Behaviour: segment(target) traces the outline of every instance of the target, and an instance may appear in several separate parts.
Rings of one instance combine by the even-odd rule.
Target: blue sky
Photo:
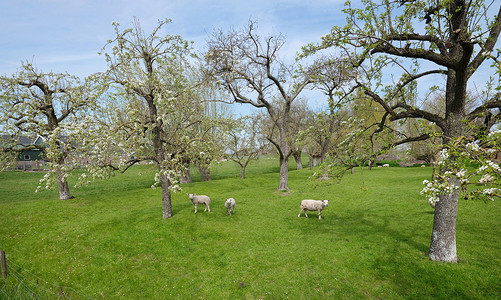
[[[328,32],[333,25],[338,24],[345,19],[340,12],[343,6],[344,0],[298,1],[294,0],[270,1],[255,0],[251,1],[205,0],[186,1],[178,0],[100,0],[0,0],[0,38],[0,74],[13,74],[18,68],[23,60],[33,61],[41,71],[67,72],[80,76],[106,70],[105,58],[97,54],[107,40],[113,38],[112,22],[118,22],[125,28],[132,26],[133,17],[138,17],[146,33],[157,24],[158,19],[170,18],[174,22],[166,28],[170,34],[179,34],[186,40],[194,41],[195,48],[200,51],[204,49],[208,33],[217,28],[228,29],[232,27],[239,28],[247,24],[250,18],[257,20],[261,31],[276,33],[283,33],[287,38],[286,55],[293,55],[303,44],[319,41],[321,36]]]
[[[287,39],[287,44],[282,50],[281,54],[292,58],[300,47],[308,43],[320,41],[320,37],[329,32],[333,25],[344,25],[345,17],[341,11],[344,6],[344,0],[274,0],[229,1],[195,0],[191,1],[173,0],[0,0],[0,75],[9,75],[15,72],[24,60],[32,61],[42,71],[66,72],[83,77],[106,69],[105,58],[97,54],[109,39],[115,37],[112,22],[119,22],[123,28],[131,27],[133,18],[138,17],[146,33],[150,32],[160,19],[170,18],[174,22],[166,27],[168,34],[180,34],[185,40],[194,41],[194,46],[197,51],[203,51],[209,33],[216,29],[240,28],[248,23],[249,19],[257,20],[260,33],[283,33]],[[484,65],[488,72],[477,71],[473,79],[478,88],[482,86],[486,78],[495,72]],[[314,110],[324,109],[327,104],[323,96],[311,102]],[[428,86],[435,83],[436,77],[430,77],[422,81],[421,86]],[[474,86],[470,81],[470,89]]]

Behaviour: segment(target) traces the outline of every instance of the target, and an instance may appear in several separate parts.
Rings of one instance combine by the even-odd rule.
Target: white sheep
[[[234,198],[228,198],[225,203],[225,207],[228,215],[229,213],[230,217],[233,209],[233,214],[235,213],[235,209],[236,203]]]
[[[300,206],[300,211],[298,215],[299,218],[301,214],[304,210],[305,217],[308,217],[306,213],[306,211],[318,211],[318,215],[320,220],[321,218],[321,213],[324,208],[328,206],[328,200],[311,200],[307,199],[309,200],[302,200]]]
[[[197,213],[197,205],[200,204],[204,204],[205,206],[204,212],[208,210],[210,213],[210,199],[208,196],[204,195],[188,194],[187,192],[187,194],[191,201],[194,205],[195,209],[195,213]]]
[[[383,167],[390,167],[390,165],[388,164],[383,164]]]

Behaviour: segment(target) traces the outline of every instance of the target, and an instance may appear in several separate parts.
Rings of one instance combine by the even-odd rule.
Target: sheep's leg
[[[235,214],[235,206],[233,206],[233,214]]]
[[[197,213],[197,204],[194,204],[195,209],[195,213]]]
[[[298,219],[303,211],[303,208],[301,208],[299,214],[298,215]]]
[[[321,219],[321,210],[318,210],[319,219]]]
[[[206,208],[208,209],[208,212],[210,212],[210,205],[208,204],[206,204]]]
[[[307,213],[307,209],[304,209],[304,213],[306,218],[308,218]]]

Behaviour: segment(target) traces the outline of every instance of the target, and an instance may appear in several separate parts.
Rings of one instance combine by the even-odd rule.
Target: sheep
[[[383,167],[390,167],[390,165],[388,164],[383,164]]]
[[[300,211],[298,215],[299,218],[301,214],[304,210],[305,217],[308,217],[306,213],[307,210],[312,211],[318,211],[318,215],[320,220],[321,218],[321,213],[324,208],[328,206],[328,200],[312,200],[306,199],[308,200],[302,200],[300,204]]]
[[[229,213],[230,217],[233,209],[233,214],[235,214],[235,209],[236,203],[234,198],[228,198],[225,203],[225,207],[228,215]]]
[[[204,204],[205,206],[204,212],[208,210],[210,213],[210,199],[208,196],[204,195],[188,194],[187,192],[187,194],[191,201],[194,205],[195,209],[195,213],[197,213],[197,205],[200,204]]]

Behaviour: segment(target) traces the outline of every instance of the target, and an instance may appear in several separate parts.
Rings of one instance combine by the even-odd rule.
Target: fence
[[[39,171],[43,169],[45,164],[45,161],[42,161],[38,160],[36,161],[17,161],[16,165],[16,169],[18,170],[29,171]]]
[[[49,299],[95,299],[79,292],[73,288],[59,285],[49,282],[34,274],[8,258],[4,251],[0,251],[0,255],[2,279],[3,282],[0,282],[0,300],[4,296],[8,299]],[[11,284],[7,284],[9,280]]]

